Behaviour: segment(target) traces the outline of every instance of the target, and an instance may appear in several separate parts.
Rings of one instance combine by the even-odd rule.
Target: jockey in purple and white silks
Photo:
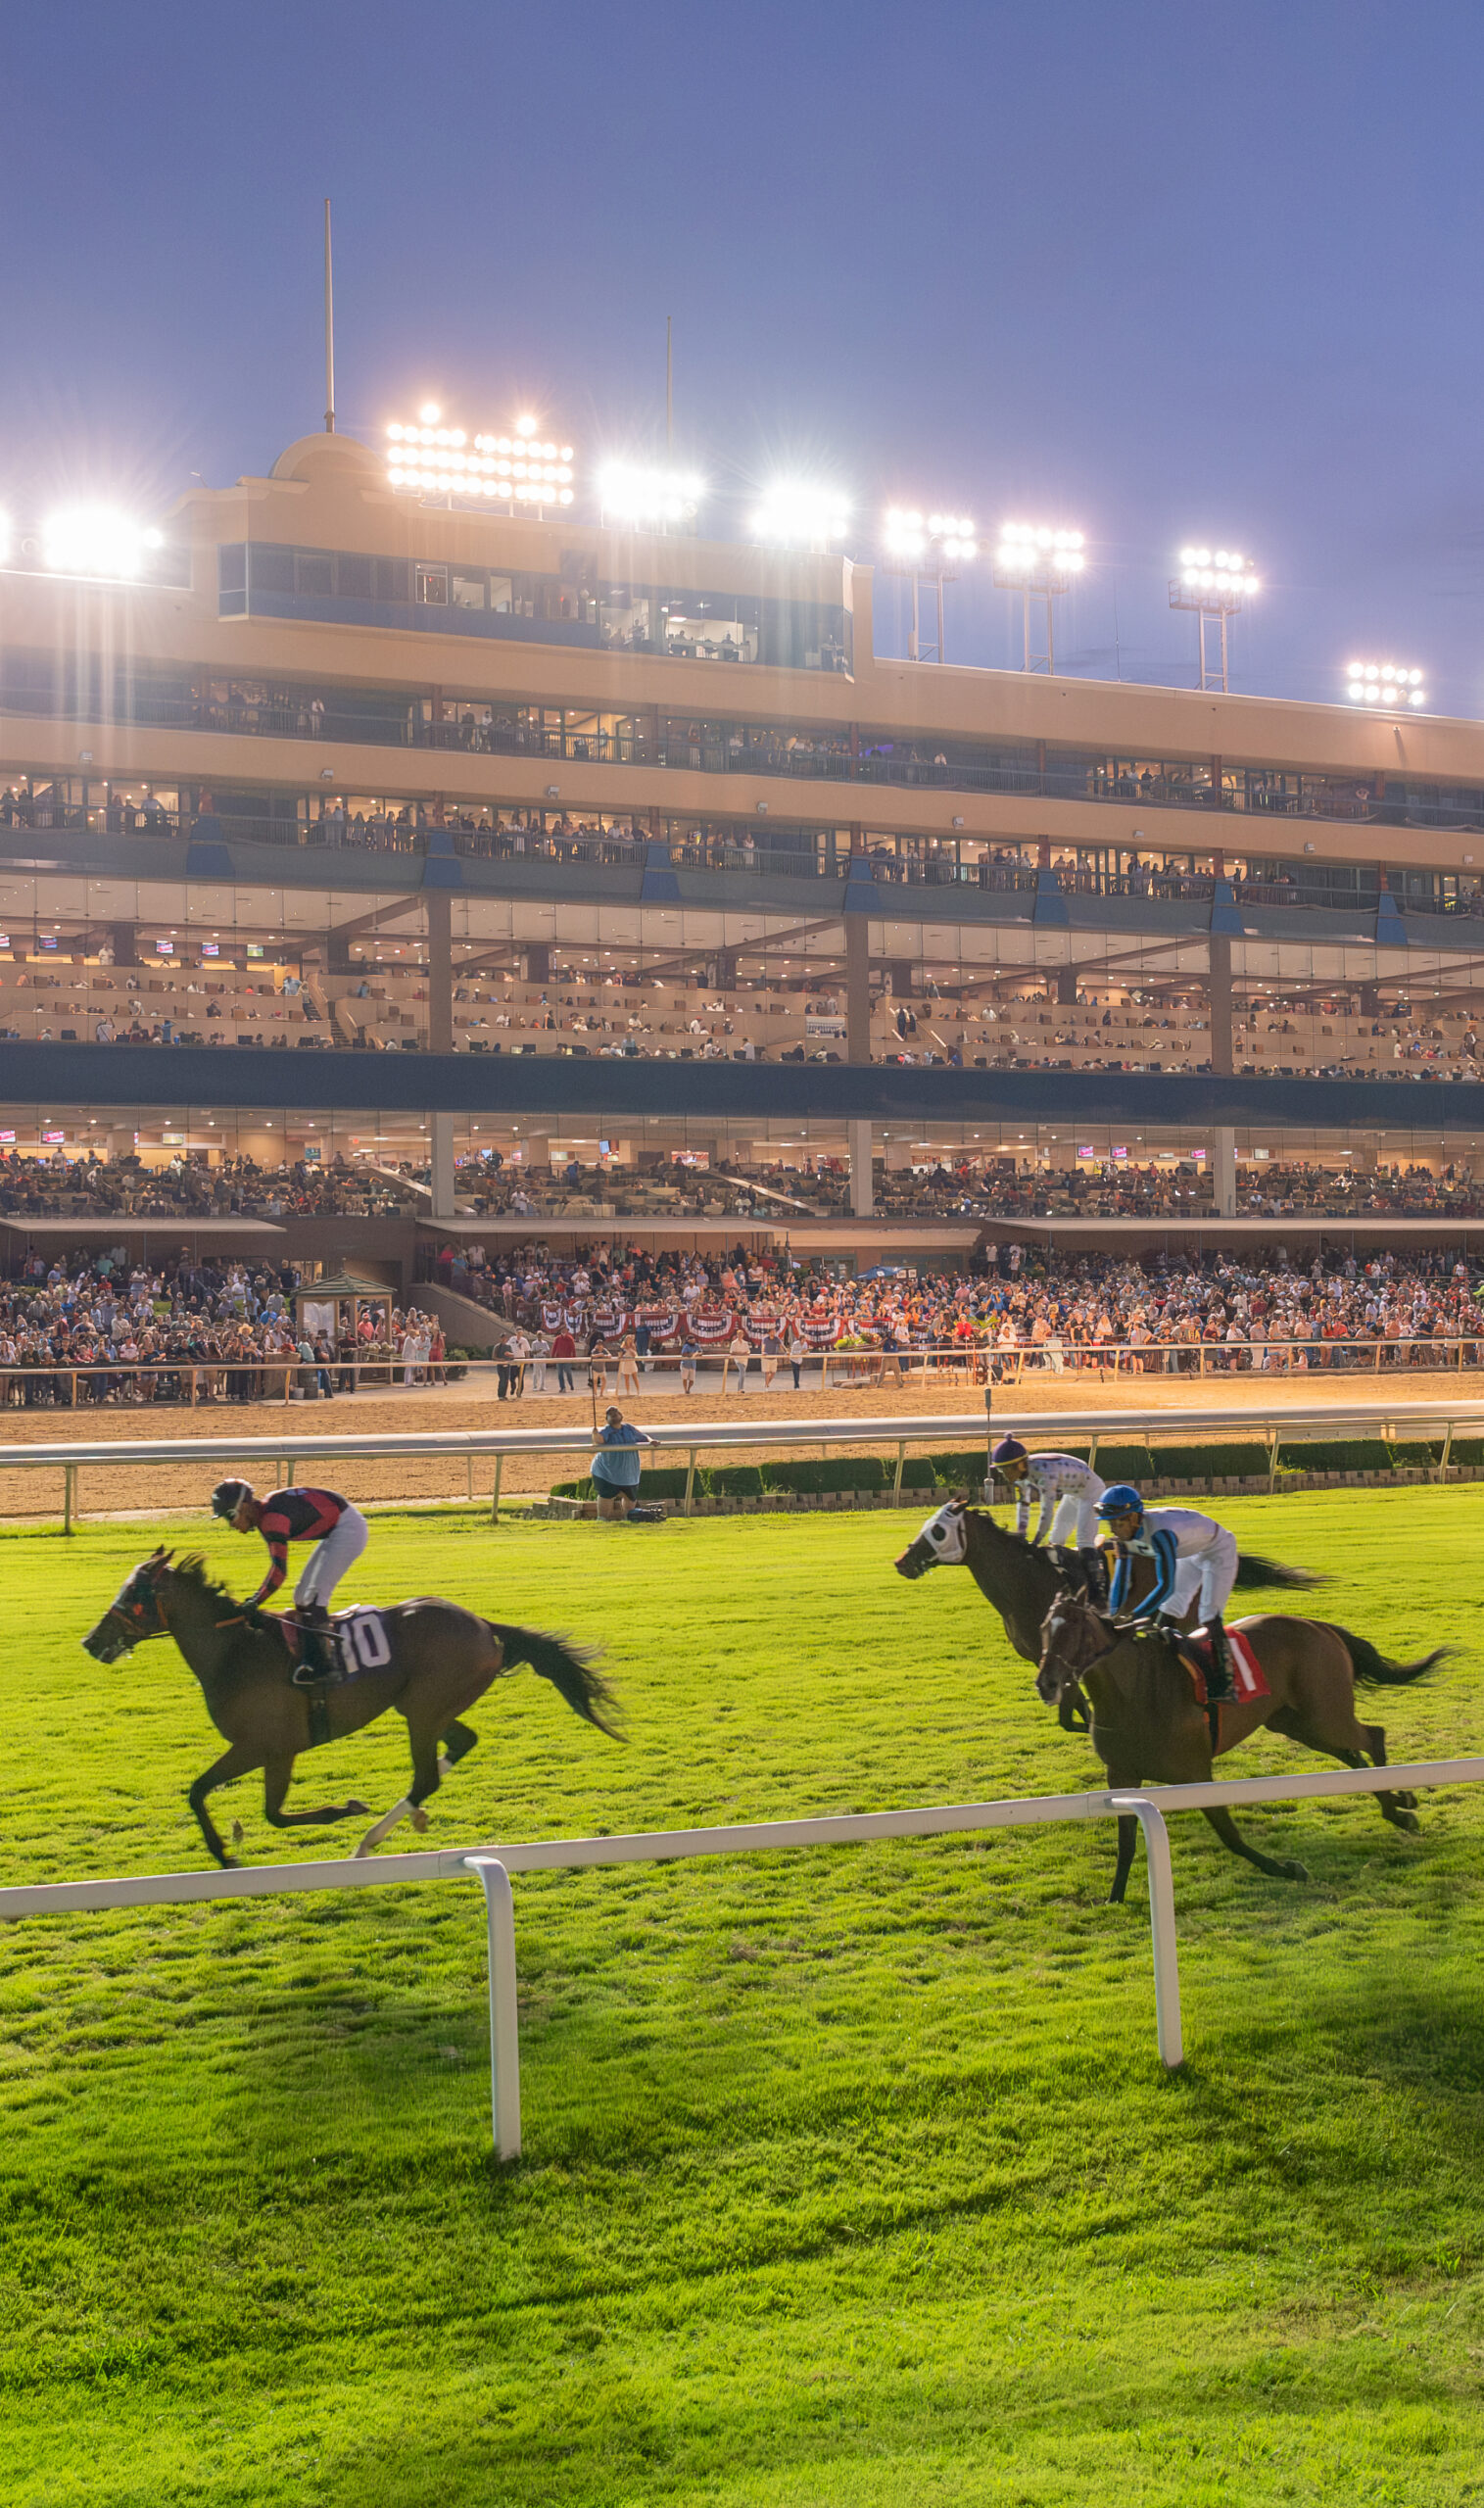
[[[1015,1438],[1007,1435],[996,1444],[990,1458],[996,1472],[1016,1493],[1015,1532],[1035,1546],[1049,1544],[1058,1553],[1065,1571],[1091,1586],[1095,1599],[1103,1592],[1103,1565],[1098,1543],[1098,1516],[1106,1485],[1087,1462],[1070,1454],[1051,1452],[1031,1454]],[[1029,1530],[1031,1506],[1038,1503],[1040,1516],[1033,1533]]]

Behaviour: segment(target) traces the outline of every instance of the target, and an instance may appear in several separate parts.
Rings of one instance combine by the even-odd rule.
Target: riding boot
[[[296,1615],[301,1632],[301,1660],[292,1674],[293,1686],[313,1687],[332,1678],[335,1672],[331,1615],[323,1605],[313,1602],[299,1607]]]
[[[1084,1589],[1078,1554],[1076,1549],[1063,1545],[1052,1545],[1049,1554],[1062,1579],[1073,1593],[1080,1595]]]
[[[1211,1669],[1206,1682],[1208,1699],[1213,1704],[1227,1703],[1235,1699],[1236,1691],[1233,1661],[1221,1615],[1218,1612],[1210,1616],[1206,1623],[1206,1634],[1211,1648]]]
[[[1107,1562],[1101,1547],[1080,1548],[1076,1554],[1079,1565],[1087,1597],[1099,1608],[1106,1610],[1109,1596],[1109,1586]]]

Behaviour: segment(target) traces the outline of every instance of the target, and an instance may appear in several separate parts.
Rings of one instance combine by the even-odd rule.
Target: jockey
[[[260,1500],[247,1482],[229,1478],[212,1492],[211,1512],[241,1533],[260,1531],[269,1547],[269,1565],[259,1590],[243,1608],[250,1611],[263,1605],[286,1579],[288,1543],[309,1540],[316,1544],[296,1585],[294,1602],[305,1635],[305,1658],[293,1673],[294,1682],[302,1687],[328,1676],[334,1667],[328,1656],[329,1603],[336,1585],[367,1545],[368,1526],[362,1513],[337,1492],[309,1487],[280,1489]]]
[[[1015,1437],[1006,1435],[992,1448],[991,1466],[1016,1492],[1016,1534],[1027,1539],[1032,1502],[1039,1501],[1039,1518],[1034,1534],[1029,1535],[1033,1547],[1051,1541],[1069,1577],[1077,1574],[1098,1601],[1105,1596],[1104,1563],[1098,1545],[1098,1510],[1106,1486],[1087,1462],[1063,1452],[1030,1454]]]
[[[1212,1701],[1228,1700],[1234,1695],[1232,1668],[1221,1614],[1235,1581],[1238,1560],[1235,1537],[1212,1519],[1189,1508],[1146,1509],[1137,1488],[1123,1482],[1106,1488],[1098,1509],[1116,1541],[1117,1561],[1110,1600],[1111,1613],[1169,1629],[1180,1622],[1194,1602],[1212,1644],[1212,1673],[1207,1690]],[[1133,1560],[1147,1558],[1155,1562],[1155,1580],[1148,1593],[1135,1603],[1127,1602]]]

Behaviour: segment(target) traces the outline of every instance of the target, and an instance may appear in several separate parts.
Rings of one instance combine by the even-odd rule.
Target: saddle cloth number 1
[[[358,1670],[383,1668],[390,1661],[390,1645],[380,1614],[374,1610],[364,1609],[344,1616],[339,1630],[340,1645],[346,1675],[351,1678]]]

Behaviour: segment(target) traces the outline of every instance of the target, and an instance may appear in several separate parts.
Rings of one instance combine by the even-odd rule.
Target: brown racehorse
[[[264,1772],[264,1812],[275,1828],[322,1825],[367,1811],[357,1800],[292,1812],[283,1809],[298,1754],[319,1739],[336,1739],[360,1729],[394,1707],[407,1718],[413,1772],[409,1791],[360,1841],[355,1853],[367,1855],[405,1815],[425,1830],[424,1801],[479,1738],[457,1719],[499,1676],[526,1664],[555,1686],[574,1712],[615,1739],[613,1696],[590,1657],[542,1632],[491,1622],[442,1598],[422,1598],[388,1607],[379,1614],[389,1649],[388,1662],[331,1684],[313,1704],[323,1722],[311,1734],[311,1693],[291,1684],[291,1661],[275,1615],[244,1608],[209,1576],[199,1556],[172,1562],[162,1547],[136,1568],[82,1645],[99,1662],[113,1665],[147,1638],[170,1635],[201,1684],[209,1715],[230,1747],[191,1786],[188,1797],[208,1847],[219,1864],[234,1865],[206,1809],[207,1797],[218,1787],[262,1767]]]
[[[1078,1684],[1092,1703],[1092,1742],[1108,1770],[1111,1790],[1133,1791],[1146,1782],[1176,1784],[1209,1782],[1214,1760],[1265,1726],[1348,1766],[1387,1765],[1384,1729],[1356,1719],[1355,1685],[1402,1686],[1420,1678],[1451,1650],[1440,1648],[1411,1664],[1391,1662],[1366,1641],[1335,1625],[1289,1616],[1263,1616],[1235,1623],[1252,1648],[1272,1694],[1220,1709],[1220,1743],[1214,1752],[1208,1717],[1171,1641],[1157,1635],[1133,1635],[1079,1596],[1063,1591],[1044,1617],[1036,1688],[1043,1702],[1057,1706]],[[1226,1809],[1209,1807],[1204,1814],[1227,1848],[1270,1876],[1301,1881],[1309,1877],[1302,1863],[1264,1857],[1244,1841]],[[1110,1900],[1123,1901],[1135,1848],[1138,1821],[1131,1813],[1119,1818],[1118,1862]],[[1375,1798],[1384,1817],[1399,1828],[1416,1832],[1414,1796],[1381,1791]]]

